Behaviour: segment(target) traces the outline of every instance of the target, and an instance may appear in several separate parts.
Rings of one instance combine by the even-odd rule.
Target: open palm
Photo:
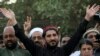
[[[5,17],[9,19],[14,19],[15,17],[15,15],[13,11],[9,9],[4,8],[0,8],[0,12],[2,12]]]

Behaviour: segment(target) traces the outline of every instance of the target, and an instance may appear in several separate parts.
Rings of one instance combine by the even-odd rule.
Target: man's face
[[[17,42],[17,37],[16,39],[15,32],[11,29],[9,28],[8,30],[7,28],[3,34],[3,40],[5,44],[6,47],[9,48],[14,48],[14,46],[15,46]]]
[[[42,46],[43,45],[42,41],[43,37],[42,39],[42,33],[37,31],[38,32],[35,32],[32,34],[32,38],[31,38],[34,43],[36,43],[36,45]]]
[[[56,46],[57,45],[59,40],[58,35],[55,30],[48,30],[46,33],[45,39],[47,44],[50,46]]]
[[[87,44],[83,44],[81,48],[81,55],[84,56],[93,56],[93,47],[92,46]]]
[[[87,38],[92,41],[92,42],[94,46],[95,47],[99,47],[99,43],[95,42],[97,41],[96,37],[97,33],[93,32],[91,32],[87,34]]]
[[[70,37],[63,37],[61,42],[61,46],[63,46],[67,44],[70,39]]]

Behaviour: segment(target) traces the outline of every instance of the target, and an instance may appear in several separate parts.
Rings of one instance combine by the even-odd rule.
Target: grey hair
[[[13,30],[15,34],[15,31],[13,27],[14,26],[6,26],[3,31],[3,34],[8,28],[9,30],[9,28]]]

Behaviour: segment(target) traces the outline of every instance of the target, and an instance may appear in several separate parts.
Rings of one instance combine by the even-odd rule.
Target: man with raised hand
[[[45,41],[46,39],[46,44],[49,45],[50,48],[55,47],[52,49],[46,48],[42,48],[36,45],[30,40],[26,37],[24,33],[20,28],[17,23],[16,18],[15,20],[15,16],[14,13],[10,10],[0,8],[2,9],[0,9],[3,14],[9,19],[8,21],[8,25],[10,25],[14,26],[15,32],[16,32],[16,36],[23,42],[27,50],[28,49],[32,55],[33,56],[69,56],[72,52],[76,46],[79,42],[79,41],[81,38],[83,34],[86,30],[86,27],[88,23],[96,13],[98,10],[99,12],[99,7],[100,9],[99,5],[94,4],[92,7],[88,6],[86,10],[86,14],[84,19],[80,24],[74,35],[72,36],[67,45],[64,46],[60,48],[56,46],[55,46],[59,41],[58,40],[59,36],[57,35],[60,35],[56,32],[59,32],[55,29],[50,29],[50,28],[43,33],[44,35]],[[52,32],[56,34],[56,36],[54,35],[48,37],[47,35],[49,34],[47,33],[52,34],[49,32]],[[55,37],[57,39],[53,42],[48,42],[49,38],[51,40],[49,41],[54,40]],[[53,44],[54,43],[56,44]]]

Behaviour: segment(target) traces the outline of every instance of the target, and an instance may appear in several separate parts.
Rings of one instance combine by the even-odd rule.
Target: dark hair
[[[57,30],[58,29],[52,28],[50,28],[46,30],[45,29],[42,36],[45,38],[46,32],[49,30],[53,30],[58,34],[59,34]]]
[[[91,41],[87,39],[83,39],[79,45],[80,50],[83,44],[85,44],[89,45],[93,47],[93,45]]]

